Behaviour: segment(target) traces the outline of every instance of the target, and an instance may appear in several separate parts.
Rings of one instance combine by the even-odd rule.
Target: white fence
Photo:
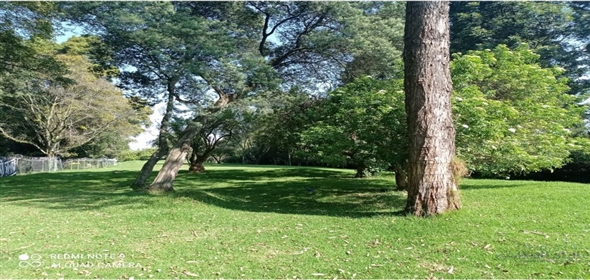
[[[97,159],[82,158],[78,159],[70,159],[63,162],[63,170],[78,170],[82,169],[101,168],[117,165],[117,159],[111,159],[103,158]]]
[[[63,170],[78,170],[96,168],[102,168],[118,164],[116,159],[108,159],[104,158],[96,159],[85,158],[75,159],[70,159],[63,161],[59,158],[55,157],[51,158],[47,157],[29,157],[17,156],[19,157],[5,158],[0,157],[0,177],[11,176],[17,174],[21,174],[47,172],[51,172]]]
[[[17,161],[15,162],[17,174],[38,173],[43,172],[52,172],[62,170],[63,168],[61,159],[56,157],[21,157],[23,156],[14,158]]]
[[[0,158],[0,177],[12,176],[16,174],[16,159],[12,158]]]

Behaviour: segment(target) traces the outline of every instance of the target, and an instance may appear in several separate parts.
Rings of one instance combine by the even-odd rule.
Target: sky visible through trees
[[[162,118],[165,105],[164,103],[158,103],[153,106],[153,112],[149,118],[149,126],[144,126],[145,130],[138,135],[133,137],[131,142],[129,142],[129,148],[132,150],[141,150],[151,148],[158,135],[158,131],[157,127]],[[81,27],[69,24],[63,24],[63,27],[66,31],[59,35],[55,37],[56,43],[62,43],[74,36],[79,36],[84,34],[83,30]]]
[[[135,107],[153,107],[150,126],[131,143],[133,149],[157,145],[161,157],[184,137],[199,135],[192,143],[193,155],[210,156],[221,162],[228,160],[232,162],[345,166],[358,168],[360,176],[381,169],[404,170],[402,146],[384,142],[404,142],[387,132],[403,137],[404,127],[397,127],[404,115],[390,112],[399,112],[398,90],[404,75],[402,58],[405,5],[392,2],[173,2],[133,2],[75,3],[4,4],[3,46],[16,45],[11,40],[22,41],[24,51],[37,50],[40,58],[54,47],[60,52],[78,48],[86,41],[91,47],[74,50],[87,56],[96,72],[119,86]],[[581,123],[583,95],[590,87],[586,80],[590,63],[589,48],[582,45],[589,40],[589,5],[581,3],[501,2],[453,2],[450,6],[450,48],[453,64],[455,126],[457,130],[458,154],[474,172],[500,174],[507,172],[528,172],[561,166],[569,155],[582,148],[587,131]],[[229,135],[211,152],[205,142],[216,135]],[[10,29],[11,23],[20,31],[35,37],[21,36]],[[384,102],[380,92],[391,90],[386,95],[394,98]],[[51,21],[65,23],[52,29],[46,24]],[[95,145],[73,153],[83,153],[99,147]],[[29,21],[12,16],[23,12]],[[20,86],[15,78],[2,80]],[[550,154],[546,148],[551,141],[555,144]],[[112,134],[99,142],[107,145]]]
[[[150,125],[145,127],[145,130],[140,134],[132,138],[132,140],[129,144],[129,147],[133,150],[139,150],[152,147],[154,141],[158,135],[158,131],[157,127],[162,117],[164,108],[164,103],[158,103],[153,106],[153,112],[150,116]],[[85,33],[82,27],[71,23],[62,23],[62,33],[55,36],[56,43],[62,43],[74,36],[79,36]],[[588,73],[579,78],[583,80],[590,80],[590,75]],[[278,39],[274,34],[270,36],[270,40],[276,43]],[[579,41],[573,45],[575,45],[583,47],[584,41]],[[582,104],[590,104],[590,97],[581,103]],[[590,126],[590,122],[586,122],[588,126]],[[180,106],[186,108],[181,103]]]

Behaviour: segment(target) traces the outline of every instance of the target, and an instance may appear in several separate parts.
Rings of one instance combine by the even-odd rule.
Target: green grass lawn
[[[388,176],[354,180],[352,171],[330,169],[257,166],[211,165],[205,174],[190,174],[182,170],[175,184],[176,194],[156,196],[132,192],[128,187],[141,166],[141,162],[126,162],[110,168],[92,170],[25,175],[0,179],[0,278],[305,278],[310,279],[363,278],[590,278],[590,184],[488,180],[463,180],[461,192],[464,210],[430,218],[416,218],[401,215],[405,203],[405,193],[391,191],[394,179]]]

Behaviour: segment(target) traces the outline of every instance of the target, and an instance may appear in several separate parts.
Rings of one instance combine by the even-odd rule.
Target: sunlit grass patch
[[[590,185],[584,184],[483,180],[465,180],[461,188],[464,210],[425,219],[401,215],[405,202],[405,193],[393,191],[393,178],[386,176],[353,180],[354,171],[316,168],[294,168],[270,166],[211,165],[205,174],[192,174],[182,170],[175,184],[176,193],[160,196],[134,192],[128,187],[142,163],[122,163],[115,167],[77,172],[45,173],[0,179],[0,278],[7,278],[151,278],[427,278],[583,278],[590,275],[590,210],[588,206]],[[96,254],[105,254],[106,259],[88,259]],[[67,254],[84,257],[80,259],[63,259]],[[38,267],[31,257],[42,257]],[[18,259],[26,254],[29,260]]]

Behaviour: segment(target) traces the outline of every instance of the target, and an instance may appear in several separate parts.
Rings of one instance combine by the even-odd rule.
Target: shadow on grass
[[[84,171],[76,172],[39,173],[5,178],[0,178],[0,202],[16,202],[21,205],[54,209],[68,209],[93,210],[111,206],[124,205],[133,205],[137,207],[148,207],[150,203],[145,194],[134,192],[128,187],[138,173],[129,171],[110,171],[90,172]]]
[[[259,172],[246,172],[231,170],[219,170],[208,171],[204,174],[190,174],[180,177],[176,185],[176,195],[193,199],[197,201],[229,209],[254,212],[267,212],[291,214],[324,215],[335,216],[364,217],[378,215],[400,215],[406,200],[404,192],[394,192],[391,181],[377,178],[365,179],[355,179],[337,171],[309,169],[278,169]],[[202,182],[213,182],[219,180],[232,183],[219,187],[203,187],[195,188],[182,186],[190,186],[183,180],[194,180]]]
[[[197,178],[206,182],[207,183],[222,183],[244,181],[277,180],[275,179],[283,178],[292,179],[293,177],[298,179],[319,178],[341,178],[346,177],[346,174],[340,171],[327,169],[320,169],[296,167],[282,167],[284,168],[275,167],[267,168],[263,166],[259,168],[256,167],[242,168],[230,166],[230,169],[208,169],[205,173],[196,174],[190,173],[185,170],[181,170],[179,173],[180,175],[175,182],[181,182],[184,180],[192,180]]]
[[[354,179],[348,174],[338,171],[324,169],[304,168],[241,168],[231,167],[227,169],[212,169],[203,174],[192,174],[181,170],[175,182],[176,192],[170,196],[190,198],[202,203],[233,210],[257,212],[358,217],[365,217],[377,215],[400,215],[405,203],[405,193],[392,191],[393,187],[391,181],[377,178],[365,179]],[[0,201],[16,203],[20,205],[53,209],[65,209],[94,210],[114,206],[128,206],[131,210],[152,207],[171,207],[158,202],[158,197],[132,191],[129,186],[137,174],[137,171],[109,171],[47,173],[5,178],[0,179]]]

